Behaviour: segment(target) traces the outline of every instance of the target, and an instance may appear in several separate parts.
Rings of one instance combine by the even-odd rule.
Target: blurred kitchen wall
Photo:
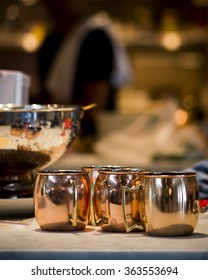
[[[191,118],[200,120],[208,117],[207,111],[208,101],[207,79],[208,75],[207,40],[208,8],[208,0],[173,0],[169,1],[161,0],[90,0],[90,10],[105,10],[111,15],[120,38],[127,48],[134,72],[134,79],[132,85],[122,91],[118,103],[118,109],[122,111],[125,103],[125,111],[132,110],[130,97],[138,100],[171,98],[176,99],[180,106],[189,112]],[[32,76],[32,82],[31,95],[36,95],[38,91],[37,72],[35,57],[36,51],[44,36],[50,22],[40,0],[0,0],[0,69],[12,69],[24,71]]]

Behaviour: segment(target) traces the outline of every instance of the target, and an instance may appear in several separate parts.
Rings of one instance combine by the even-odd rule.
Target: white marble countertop
[[[200,215],[199,222],[192,235],[188,236],[174,237],[160,237],[148,236],[145,232],[117,233],[104,232],[100,227],[87,226],[85,230],[77,231],[64,232],[42,231],[34,218],[24,220],[8,221],[0,220],[0,259],[208,259],[208,213],[204,213]]]

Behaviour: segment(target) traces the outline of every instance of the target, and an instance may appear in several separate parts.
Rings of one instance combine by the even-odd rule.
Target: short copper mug
[[[199,203],[199,191],[196,177],[196,173],[192,172],[174,171],[172,172],[154,172],[144,175],[141,180],[142,184],[142,189],[140,190],[143,194],[145,209],[142,216],[145,223],[146,232],[151,235],[166,236],[179,236],[192,234],[197,224],[200,212]]]
[[[140,179],[142,175],[150,171],[136,168],[117,168],[109,170],[99,170],[98,176],[93,187],[91,191],[92,211],[92,216],[94,217],[95,225],[99,225],[105,231],[121,232],[140,231],[144,231],[144,223],[141,221],[140,214],[144,207],[142,198],[140,198],[140,193],[141,183]]]
[[[87,172],[80,170],[56,170],[52,171],[40,171],[37,173],[34,185],[34,199],[35,217],[41,229],[45,230],[66,231],[81,230],[85,228],[88,222],[90,202],[90,180]]]

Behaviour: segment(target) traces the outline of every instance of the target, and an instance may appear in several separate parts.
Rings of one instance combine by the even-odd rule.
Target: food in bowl
[[[47,167],[59,159],[73,142],[77,136],[80,128],[80,123],[84,113],[83,106],[73,106],[69,107],[61,105],[35,105],[16,106],[12,105],[0,105],[0,198],[8,198],[31,197],[33,192],[33,183],[36,171],[41,168]]]

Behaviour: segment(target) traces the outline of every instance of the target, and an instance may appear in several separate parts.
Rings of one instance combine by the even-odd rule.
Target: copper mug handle
[[[72,186],[73,192],[73,209],[72,214],[68,213],[68,222],[73,226],[77,226],[77,209],[78,209],[77,205],[77,201],[78,193],[76,184],[75,179],[74,181],[71,177],[68,182],[69,182],[69,186]]]
[[[108,222],[108,217],[97,219],[96,218],[94,202],[94,196],[95,182],[93,182],[91,186],[90,199],[90,207],[91,221],[93,226],[98,226],[102,221],[105,224],[109,223]],[[110,209],[109,200],[108,203],[107,207],[108,211],[108,216],[110,216]],[[106,181],[102,182],[105,186]]]
[[[94,193],[95,183],[94,181],[91,185],[90,194],[90,210],[91,222],[93,226],[97,226],[95,215],[94,204]]]
[[[127,220],[126,209],[125,204],[126,206],[126,200],[125,195],[127,191],[129,192],[133,192],[139,190],[139,191],[144,189],[143,188],[142,184],[139,185],[139,186],[132,188],[127,187],[129,186],[123,185],[122,186],[122,208],[123,220],[126,231],[126,232],[130,232],[134,229],[137,229],[144,230],[144,227],[141,225],[135,224],[129,227]]]

